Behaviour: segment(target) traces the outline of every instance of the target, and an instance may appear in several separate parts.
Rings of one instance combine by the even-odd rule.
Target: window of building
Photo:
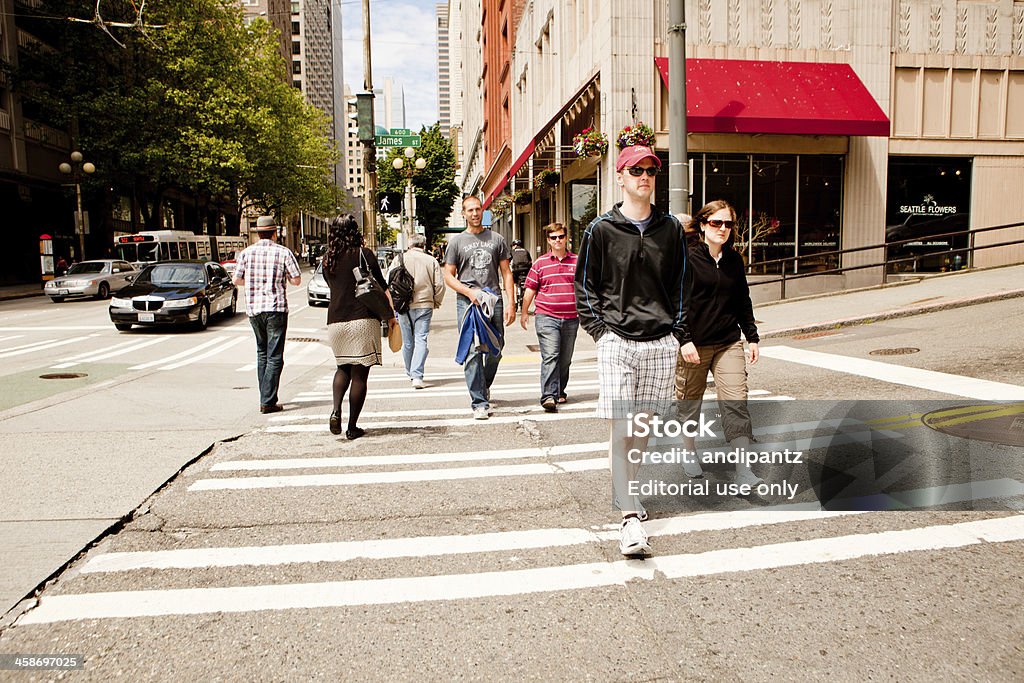
[[[301,43],[298,41],[292,41],[292,55],[299,55],[301,52]]]
[[[300,22],[296,21],[291,21],[291,31],[292,35],[300,35]]]
[[[296,60],[292,62],[292,74],[302,74],[302,66],[300,61]]]

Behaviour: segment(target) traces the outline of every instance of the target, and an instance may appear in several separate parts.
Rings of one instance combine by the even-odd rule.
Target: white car
[[[330,299],[330,289],[323,275],[323,266],[321,262],[317,267],[307,287],[307,298],[309,306],[314,306],[321,305],[325,306],[329,305]]]
[[[138,272],[128,261],[103,259],[105,260],[89,260],[71,265],[66,274],[49,281],[44,285],[44,293],[56,303],[61,303],[69,296],[87,296],[105,299],[130,283]]]

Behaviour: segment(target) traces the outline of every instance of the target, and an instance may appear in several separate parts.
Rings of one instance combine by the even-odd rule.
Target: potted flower
[[[527,205],[531,203],[532,199],[532,190],[528,189],[521,189],[514,192],[512,196],[514,203],[518,205]]]
[[[581,157],[602,156],[607,152],[608,146],[608,137],[602,132],[593,127],[588,127],[573,137],[573,147],[577,156]]]
[[[502,217],[510,213],[513,202],[512,195],[506,193],[502,193],[493,200],[489,208],[495,217]]]
[[[632,146],[640,146],[653,147],[655,143],[655,135],[653,130],[648,126],[642,122],[638,122],[630,126],[627,126],[620,131],[617,140],[617,145],[619,149]]]
[[[551,187],[558,185],[560,179],[560,175],[558,171],[551,169],[544,169],[536,174],[535,180],[539,184]]]

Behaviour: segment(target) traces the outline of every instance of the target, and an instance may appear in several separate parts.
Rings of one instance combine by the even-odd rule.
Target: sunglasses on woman
[[[641,176],[646,172],[648,176],[654,177],[659,173],[660,169],[654,166],[648,167],[646,168],[637,166],[633,166],[626,169],[631,176],[637,177]]]
[[[727,229],[732,230],[735,226],[735,221],[731,220],[725,220],[711,219],[704,222],[711,227],[717,229],[723,227]]]

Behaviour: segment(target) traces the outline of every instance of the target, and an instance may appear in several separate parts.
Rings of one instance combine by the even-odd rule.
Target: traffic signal
[[[373,106],[374,94],[370,92],[357,93],[356,113],[357,117],[357,137],[359,142],[373,142],[375,133],[374,126],[374,117]]]
[[[378,191],[377,207],[378,213],[393,214],[400,214],[403,210],[403,198],[401,192],[391,191]]]

